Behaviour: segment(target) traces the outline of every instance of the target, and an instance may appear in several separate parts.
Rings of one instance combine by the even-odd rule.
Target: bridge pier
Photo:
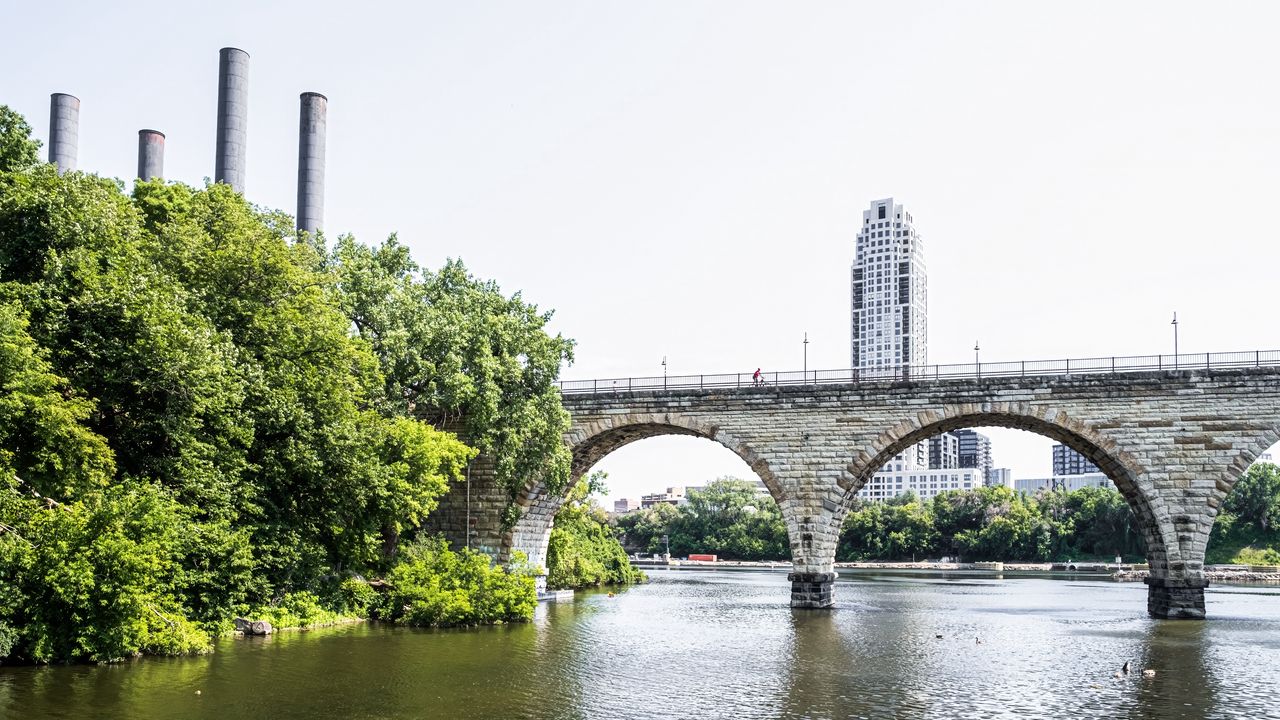
[[[822,609],[829,608],[834,605],[833,592],[834,583],[837,576],[837,572],[793,572],[788,574],[788,580],[792,583],[790,607],[808,609]]]
[[[1205,608],[1204,591],[1209,582],[1202,578],[1191,578],[1175,579],[1155,577],[1149,577],[1145,579],[1148,588],[1148,614],[1154,618],[1163,619],[1186,619],[1201,620],[1205,618]]]

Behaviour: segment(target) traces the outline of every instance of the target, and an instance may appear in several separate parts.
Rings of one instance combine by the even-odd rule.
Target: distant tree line
[[[1005,486],[943,492],[926,502],[909,492],[879,504],[855,499],[842,525],[837,551],[837,561],[895,561],[949,557],[976,560],[1051,562],[1072,559],[1111,559],[1118,555],[1132,562],[1145,557],[1145,542],[1135,517],[1121,494],[1114,489],[1089,487],[1067,492],[1042,489],[1033,494],[1019,493]],[[756,494],[754,484],[727,476],[688,494],[687,503],[677,506],[663,504],[617,517],[615,523],[628,551],[656,553],[664,551],[663,536],[668,536],[673,556],[710,552],[730,560],[784,560],[791,557],[785,525],[773,498]],[[1207,556],[1209,562],[1280,564],[1280,469],[1272,463],[1255,463],[1228,494],[1212,531]]]
[[[722,477],[709,484],[705,489],[688,491],[684,505],[662,504],[617,517],[616,523],[623,535],[625,546],[635,552],[664,553],[663,535],[668,536],[671,555],[681,557],[693,553],[708,553],[735,560],[778,560],[790,557],[788,534],[777,504],[770,496],[757,494],[755,484],[731,477]]]
[[[1122,496],[1114,490],[1093,487],[1070,492],[1039,492],[1034,495],[1019,494],[1006,487],[944,492],[926,502],[907,492],[885,503],[854,502],[842,526],[837,553],[839,561],[870,560],[894,561],[952,556],[975,560],[1012,560],[1043,561],[1087,557],[1142,557],[1145,551],[1140,529]],[[629,550],[648,553],[663,552],[662,536],[667,535],[673,556],[710,552],[729,560],[785,560],[791,556],[787,533],[779,508],[773,498],[756,494],[754,484],[726,476],[690,494],[682,506],[660,505],[617,517],[616,523]]]

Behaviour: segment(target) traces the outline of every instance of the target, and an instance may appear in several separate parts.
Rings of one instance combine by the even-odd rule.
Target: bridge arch
[[[1147,555],[1153,577],[1166,577],[1171,567],[1179,569],[1183,560],[1169,508],[1146,476],[1147,469],[1140,460],[1123,449],[1102,430],[1059,409],[1034,408],[1023,403],[993,403],[979,406],[970,404],[946,405],[908,417],[882,432],[849,463],[838,484],[842,492],[839,512],[834,513],[832,531],[838,536],[840,526],[857,492],[885,465],[912,445],[948,431],[974,427],[1000,427],[1027,431],[1051,438],[1082,454],[1112,481],[1125,499],[1136,517],[1147,547]]]
[[[785,507],[787,495],[765,456],[748,443],[720,427],[704,420],[675,413],[624,413],[593,419],[573,427],[565,437],[572,456],[570,482],[563,492],[553,494],[540,479],[528,483],[514,501],[520,512],[520,517],[504,537],[504,554],[508,556],[515,551],[523,552],[534,565],[544,565],[554,516],[566,500],[571,489],[595,464],[617,449],[644,439],[665,436],[691,436],[714,441],[736,454],[759,476],[780,507]]]

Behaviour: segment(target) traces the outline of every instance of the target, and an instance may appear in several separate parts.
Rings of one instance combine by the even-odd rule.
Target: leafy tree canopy
[[[282,608],[276,616],[316,618],[315,603],[348,604],[343,577],[392,571],[401,537],[412,536],[479,449],[490,452],[511,492],[536,478],[561,489],[568,478],[568,456],[560,437],[568,422],[554,383],[561,364],[571,358],[572,342],[544,331],[550,315],[471,276],[458,261],[436,272],[418,269],[395,239],[373,248],[343,237],[330,253],[320,237],[296,238],[290,216],[251,205],[223,183],[200,188],[158,181],[136,183],[131,195],[118,182],[83,173],[61,173],[37,160],[38,146],[21,116],[0,105],[0,574],[0,655],[39,661],[120,658],[143,652],[183,652],[200,648],[236,614],[252,608]],[[507,611],[474,616],[479,620],[523,616],[524,601],[513,595]],[[478,559],[455,560],[484,578]]]

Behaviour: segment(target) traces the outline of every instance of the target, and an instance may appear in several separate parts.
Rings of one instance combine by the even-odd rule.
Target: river
[[[650,583],[609,596],[603,592],[579,593],[575,601],[541,605],[533,623],[466,630],[414,630],[361,624],[254,639],[223,638],[211,656],[144,660],[110,666],[0,667],[0,718],[561,718],[1130,717],[1135,718],[1280,717],[1280,588],[1214,586],[1207,594],[1208,622],[1155,621],[1145,616],[1145,586],[1096,578],[992,577],[844,570],[834,611],[793,611],[787,607],[789,586],[781,572],[658,571]],[[1127,659],[1134,670],[1125,678],[1112,677]]]

